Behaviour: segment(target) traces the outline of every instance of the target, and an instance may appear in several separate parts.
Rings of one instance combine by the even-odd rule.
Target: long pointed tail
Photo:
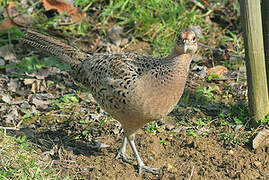
[[[30,47],[45,53],[56,57],[68,64],[72,65],[79,64],[86,59],[88,55],[85,53],[77,49],[58,40],[42,34],[38,32],[26,29],[24,29],[25,33],[25,36],[21,38],[21,42],[26,45]]]

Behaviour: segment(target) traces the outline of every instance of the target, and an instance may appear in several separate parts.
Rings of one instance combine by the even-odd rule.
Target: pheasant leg
[[[122,158],[124,162],[129,162],[133,160],[134,160],[134,158],[129,156],[129,155],[126,154],[127,137],[125,136],[124,136],[122,145],[116,157],[116,159]]]
[[[134,154],[135,154],[137,160],[138,166],[138,172],[140,175],[142,171],[145,170],[147,172],[154,174],[159,174],[159,169],[157,168],[153,168],[146,166],[145,165],[140,157],[138,152],[136,148],[134,140],[130,140],[130,138],[128,138],[128,140],[130,144]]]

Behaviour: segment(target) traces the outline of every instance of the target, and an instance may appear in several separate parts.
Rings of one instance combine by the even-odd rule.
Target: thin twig
[[[20,130],[20,128],[16,127],[6,127],[0,126],[0,129],[9,130]]]
[[[194,172],[194,166],[193,166],[190,176],[189,180],[191,180]]]
[[[210,49],[210,50],[214,50],[222,52],[223,52],[225,51],[219,48],[215,49],[217,48],[213,48],[205,44],[201,43],[199,43],[199,46]],[[227,53],[232,57],[244,59],[245,57],[241,55],[239,55],[232,53]]]
[[[214,11],[211,9],[209,10],[204,14],[200,15],[197,16],[200,18],[202,18],[206,16],[208,16]]]
[[[204,5],[196,0],[189,0],[192,2],[196,5],[202,9],[206,9]]]

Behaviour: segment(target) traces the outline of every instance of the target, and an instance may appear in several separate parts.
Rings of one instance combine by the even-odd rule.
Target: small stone
[[[262,175],[269,178],[269,170],[262,172]]]
[[[167,166],[167,170],[172,173],[175,173],[177,171],[175,167],[168,163]]]
[[[153,161],[155,159],[151,156],[150,156],[147,158],[151,161]]]
[[[229,155],[233,155],[234,153],[234,151],[233,150],[229,150],[228,153]]]
[[[259,147],[262,147],[269,146],[269,131],[268,129],[264,129],[260,131],[254,139],[253,142],[253,148],[256,149]]]
[[[254,164],[257,168],[260,168],[262,165],[263,164],[259,161],[255,161]]]
[[[171,124],[165,124],[165,128],[169,130],[171,130],[175,128],[175,125]]]
[[[150,151],[153,156],[156,156],[157,153],[153,150]]]

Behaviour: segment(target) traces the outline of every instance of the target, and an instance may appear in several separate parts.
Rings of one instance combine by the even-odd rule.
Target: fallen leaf
[[[12,2],[9,2],[7,9],[11,18],[14,17],[13,20],[15,23],[22,24],[29,24],[33,19],[31,15],[24,14],[20,14],[20,13],[17,9],[17,4],[18,3],[10,1]],[[0,30],[9,29],[13,27],[14,26],[13,22],[9,19],[7,19],[1,23],[0,26]],[[3,14],[4,18],[8,18],[7,12],[5,10]]]
[[[0,24],[0,31],[7,29],[10,29],[15,25],[8,19],[4,21]]]
[[[9,79],[10,78],[6,77],[8,76],[0,73],[0,92],[2,90],[6,90],[6,84],[8,83]]]
[[[41,92],[45,91],[46,87],[46,84],[44,79],[24,79],[24,84],[26,85],[30,85],[31,87],[31,91],[34,93]]]
[[[19,115],[18,111],[16,107],[17,106],[14,106],[10,107],[10,108],[7,114],[3,116],[3,120],[4,119],[6,124],[16,124],[16,120],[18,119]]]
[[[254,139],[253,142],[253,148],[256,149],[259,147],[269,146],[269,130],[267,129],[262,129],[264,130],[260,131]]]
[[[219,65],[216,66],[209,69],[208,70],[207,74],[210,75],[210,74],[214,74],[219,75],[222,79],[227,72],[228,74],[228,69],[226,67]]]
[[[46,11],[53,9],[57,10],[59,12],[63,12],[74,16],[72,16],[73,21],[78,22],[82,22],[86,17],[86,13],[81,11],[80,9],[77,9],[73,7],[73,3],[69,3],[64,1],[56,0],[43,0],[43,3]]]
[[[10,67],[6,67],[5,70],[6,73],[15,71],[16,62],[17,60],[15,55],[11,50],[10,46],[9,45],[5,45],[5,46],[0,47],[0,57],[3,58],[5,62],[3,63],[6,65],[10,65]]]
[[[19,86],[20,86],[18,81],[14,79],[10,79],[10,81],[7,85],[9,91],[13,92],[17,92],[18,88],[19,90]]]
[[[51,104],[47,101],[41,100],[36,97],[37,96],[32,96],[31,100],[30,101],[31,103],[35,105],[37,109],[41,110],[45,110],[48,109],[48,105]]]
[[[201,77],[203,78],[206,77],[207,73],[207,67],[205,66],[200,66],[196,64],[192,67],[191,71],[196,73],[197,74]]]
[[[81,22],[86,19],[87,16],[85,12],[83,12],[79,9],[77,9],[74,14],[73,13],[72,20],[75,22]]]
[[[30,109],[31,107],[31,105],[26,101],[22,102],[23,103],[19,106],[23,109]]]
[[[5,102],[3,103],[11,104],[11,100],[9,96],[6,94],[2,92],[0,92],[0,101]]]
[[[2,103],[0,106],[0,116],[1,114],[0,118],[4,113],[5,115],[9,107],[9,105]],[[1,121],[0,125],[2,123]]]
[[[0,57],[1,57],[6,61],[16,59],[16,57],[14,53],[12,52],[10,47],[8,46],[10,45],[7,45],[0,47]]]
[[[0,66],[4,66],[5,65],[5,61],[2,59],[0,59]]]
[[[34,83],[35,81],[35,79],[25,79],[24,82],[25,85],[29,85]]]
[[[35,94],[35,95],[38,99],[45,100],[54,99],[55,97],[50,93],[38,93],[40,94]]]

